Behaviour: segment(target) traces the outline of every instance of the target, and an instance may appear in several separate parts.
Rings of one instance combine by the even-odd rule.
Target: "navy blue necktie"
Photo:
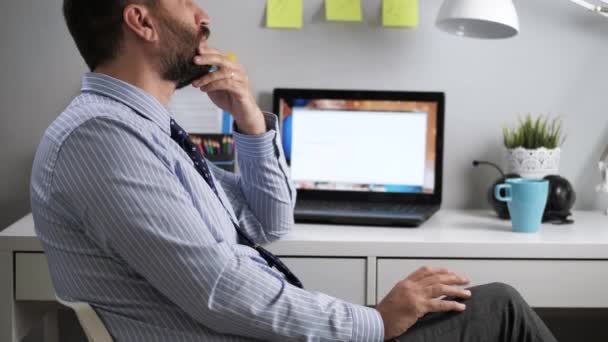
[[[190,157],[194,163],[194,165],[197,170],[217,196],[224,209],[227,210],[220,198],[218,192],[206,161],[199,149],[191,140],[186,132],[173,120],[171,120],[171,137]],[[232,221],[238,235],[245,244],[257,250],[261,257],[266,260],[270,267],[274,267],[285,275],[287,281],[296,287],[303,288],[301,281],[297,278],[281,260],[270,252],[257,244],[241,229],[237,223]]]

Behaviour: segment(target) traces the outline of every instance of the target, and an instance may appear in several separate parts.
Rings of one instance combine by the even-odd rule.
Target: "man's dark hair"
[[[69,30],[83,58],[88,66],[92,71],[102,64],[114,58],[119,50],[123,39],[123,12],[126,6],[132,3],[143,3],[153,5],[159,0],[64,0],[63,5],[63,13]]]

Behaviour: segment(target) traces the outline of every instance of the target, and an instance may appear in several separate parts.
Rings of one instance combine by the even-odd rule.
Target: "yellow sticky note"
[[[267,5],[267,27],[272,28],[293,28],[298,29],[302,28],[303,22],[303,0],[268,0]]]
[[[418,15],[419,15],[418,0],[383,0],[383,25],[387,27],[417,27],[419,22]]]
[[[326,14],[327,20],[332,21],[362,21],[362,17],[361,0],[326,0]]]

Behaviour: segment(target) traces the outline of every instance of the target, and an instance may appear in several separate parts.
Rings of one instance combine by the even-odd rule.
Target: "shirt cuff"
[[[353,328],[351,340],[353,342],[376,342],[374,341],[383,342],[384,338],[384,323],[378,311],[374,309],[362,306],[352,305],[350,307],[353,319]]]
[[[245,157],[254,157],[275,156],[275,140],[277,136],[278,129],[277,131],[278,120],[277,116],[271,113],[264,112],[264,115],[267,129],[266,133],[259,135],[248,135],[240,133],[236,130],[236,126],[234,127],[233,132],[234,140],[235,138],[236,149],[239,155]]]

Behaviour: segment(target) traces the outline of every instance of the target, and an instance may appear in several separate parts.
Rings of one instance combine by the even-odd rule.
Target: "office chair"
[[[61,304],[74,310],[82,328],[86,335],[89,342],[112,342],[112,338],[99,317],[89,304],[81,302],[67,302],[56,296],[57,301]]]

